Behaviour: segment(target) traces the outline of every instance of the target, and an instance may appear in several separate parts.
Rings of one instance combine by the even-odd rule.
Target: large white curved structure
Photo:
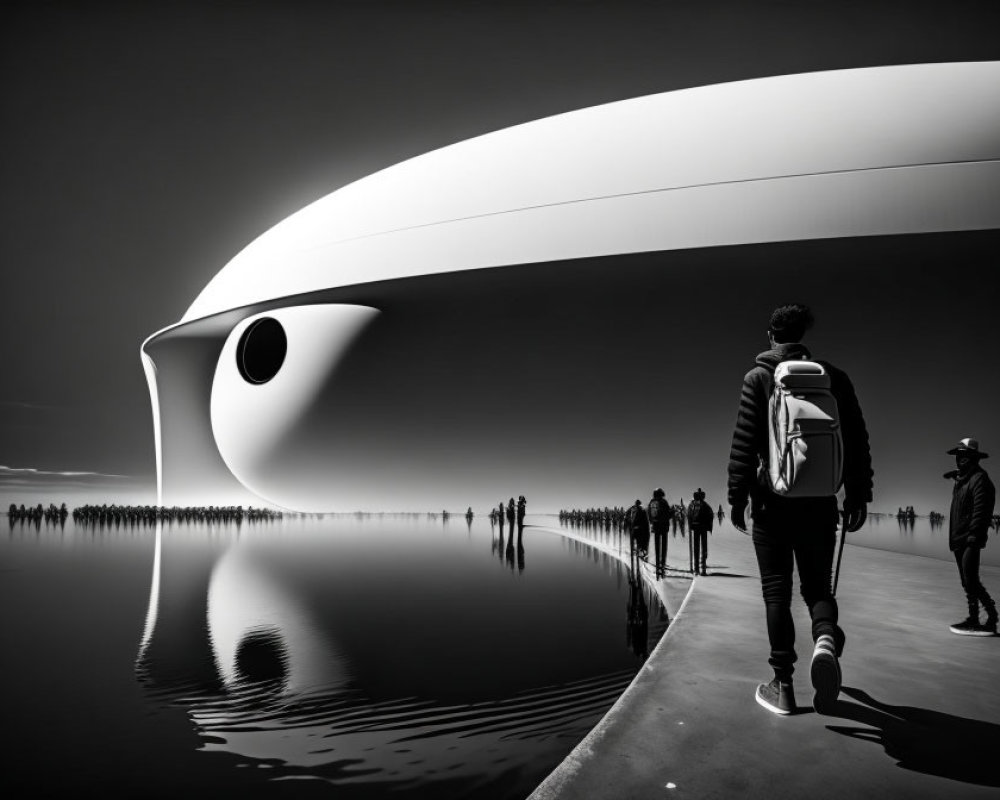
[[[289,333],[286,344],[291,355],[311,337],[315,368],[305,401],[256,409],[254,419],[268,421],[258,433],[274,442],[304,408],[375,315],[378,300],[344,306],[330,290],[431,274],[629,254],[770,242],[996,229],[1000,222],[1000,62],[977,62],[899,66],[803,74],[738,82],[648,96],[564,114],[503,130],[420,156],[342,188],[286,219],[245,248],[211,280],[178,324],[156,334],[142,345],[156,421],[161,492],[170,489],[171,462],[221,464],[253,491],[278,504],[300,507],[315,505],[268,479],[269,446],[238,441],[246,426],[225,421],[263,389],[249,380],[240,385],[234,355],[247,318],[300,314],[295,307],[322,305],[296,339]],[[211,395],[228,380],[225,401]],[[287,399],[298,391],[292,382],[281,391]],[[274,386],[283,379],[280,362]]]

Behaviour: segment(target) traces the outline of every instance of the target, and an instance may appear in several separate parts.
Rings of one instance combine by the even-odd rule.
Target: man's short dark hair
[[[808,306],[801,304],[787,304],[774,309],[770,318],[769,329],[777,343],[799,342],[814,323],[814,317]]]

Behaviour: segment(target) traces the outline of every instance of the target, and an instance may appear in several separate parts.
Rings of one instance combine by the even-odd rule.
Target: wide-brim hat
[[[978,440],[968,437],[961,440],[957,446],[947,451],[948,455],[957,455],[961,454],[975,456],[981,458],[985,458],[989,457],[987,453],[981,450]]]

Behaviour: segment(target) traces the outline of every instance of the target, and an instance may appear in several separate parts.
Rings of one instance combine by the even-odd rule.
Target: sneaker
[[[950,625],[951,632],[959,635],[976,636],[990,636],[995,634],[996,630],[995,626],[981,625],[976,618],[970,617],[961,622]]]
[[[834,638],[829,635],[821,635],[816,641],[811,663],[810,675],[814,693],[813,703],[816,710],[822,713],[830,710],[837,699],[841,685],[841,671],[835,651],[835,645]]]
[[[758,685],[755,697],[758,704],[775,714],[788,715],[796,711],[796,704],[791,683],[782,683],[776,678],[769,683]]]

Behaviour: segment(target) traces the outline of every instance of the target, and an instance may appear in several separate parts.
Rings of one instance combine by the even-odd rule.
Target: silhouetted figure
[[[966,619],[951,626],[951,631],[955,634],[977,636],[993,636],[997,634],[998,614],[996,605],[981,582],[979,574],[981,551],[986,544],[995,504],[995,487],[980,463],[988,454],[982,451],[976,439],[966,438],[947,453],[955,456],[957,469],[946,474],[954,483],[949,522],[949,546],[955,556],[963,589],[967,598],[969,614]],[[985,623],[979,623],[979,603],[983,606],[987,616]]]
[[[725,517],[725,513],[722,505],[720,503],[717,513],[717,518],[720,526]]]
[[[707,576],[707,551],[708,533],[713,529],[714,517],[710,506],[705,500],[705,492],[700,488],[693,494],[693,499],[687,510],[687,514],[692,552],[693,573]]]
[[[511,496],[506,511],[509,528],[513,531],[516,517],[516,506],[514,498]]]
[[[505,508],[503,502],[501,501],[498,506],[497,513],[497,517],[500,529],[501,536],[502,536],[504,524],[505,512]]]
[[[648,515],[638,498],[628,512],[628,522],[630,534],[630,547],[633,560],[647,560],[650,535],[650,529]]]
[[[474,517],[474,513],[471,507],[470,505],[466,513],[466,517],[470,522]]]
[[[757,355],[755,366],[744,377],[728,468],[728,490],[733,526],[746,533],[746,504],[752,503],[753,543],[760,572],[765,606],[773,681],[757,686],[756,701],[766,709],[778,714],[791,714],[796,708],[792,680],[796,658],[791,607],[793,571],[797,563],[802,595],[811,613],[814,648],[810,669],[817,710],[828,710],[836,700],[840,686],[839,660],[845,637],[838,624],[838,608],[832,592],[831,581],[839,515],[836,494],[787,498],[775,492],[770,482],[770,448],[771,400],[775,370],[780,362],[811,359],[810,352],[800,341],[813,322],[813,315],[805,305],[782,305],[772,313],[767,333],[770,349]],[[824,373],[829,376],[831,394],[835,397],[843,446],[842,477],[846,531],[854,532],[864,524],[872,494],[872,472],[867,429],[852,383],[845,373],[824,361]]]
[[[656,488],[647,506],[647,511],[654,542],[656,577],[662,577],[666,570],[667,548],[667,535],[673,515],[669,502],[665,499],[665,491],[661,488]]]
[[[519,531],[524,529],[524,519],[526,511],[526,501],[524,496],[520,494],[517,504],[517,522]]]

